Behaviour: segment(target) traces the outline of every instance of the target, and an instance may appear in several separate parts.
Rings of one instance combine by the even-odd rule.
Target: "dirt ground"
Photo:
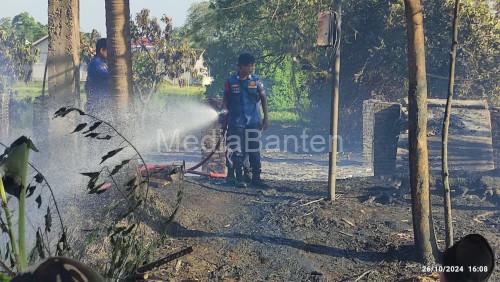
[[[352,175],[358,171],[362,175],[367,173],[354,164],[341,169],[340,175],[351,177],[338,181],[337,199],[333,204],[323,200],[327,195],[327,184],[324,177],[325,157],[296,156],[297,162],[276,154],[266,153],[264,160],[264,178],[271,187],[266,189],[227,187],[218,183],[197,177],[187,178],[184,187],[184,194],[180,211],[175,220],[168,228],[169,239],[164,247],[156,252],[160,258],[190,245],[194,250],[192,254],[183,257],[149,273],[150,279],[162,281],[437,281],[437,276],[422,271],[422,265],[415,261],[414,256],[409,192],[407,188],[393,184],[390,179]],[[466,190],[457,186],[453,194],[453,214],[456,239],[470,233],[479,233],[486,237],[496,252],[497,265],[499,260],[498,251],[500,245],[498,197],[484,198],[481,191],[472,189]],[[433,186],[432,195],[435,227],[439,239],[444,239],[444,223],[441,193]],[[166,202],[173,201],[175,193],[167,188],[157,192]],[[497,267],[490,281],[500,281],[500,273]],[[440,248],[445,244],[439,240]]]
[[[149,272],[148,281],[423,281],[438,281],[436,274],[424,272],[414,256],[410,195],[408,185],[389,178],[371,177],[372,171],[363,166],[359,154],[340,154],[337,187],[337,199],[332,204],[324,199],[327,195],[328,154],[294,154],[267,150],[263,155],[263,178],[270,187],[266,189],[228,187],[219,182],[199,177],[187,177],[184,182],[181,206],[174,223],[165,228],[159,223],[168,212],[164,207],[173,207],[178,189],[154,188],[152,203],[158,213],[142,221],[151,231],[151,236],[143,239],[148,241],[161,239],[165,244],[154,253],[154,258],[161,258],[187,247],[193,247],[192,253]],[[497,265],[500,260],[498,253],[500,245],[499,176],[489,178],[488,188],[495,196],[485,193],[487,189],[478,180],[481,176],[452,175],[453,216],[456,240],[469,233],[479,233],[486,237],[496,252]],[[109,252],[103,252],[101,243],[93,238],[92,230],[96,228],[96,219],[106,218],[101,211],[107,200],[94,201],[90,208],[87,201],[77,198],[78,205],[66,205],[67,209],[73,208],[71,221],[75,223],[75,234],[83,230],[85,254],[93,253],[94,258],[84,262],[91,264],[109,258]],[[443,199],[441,195],[441,186],[435,177],[431,184],[434,221],[438,239],[444,238]],[[188,165],[197,163],[200,157],[198,152],[149,157],[147,161],[163,163],[186,160]],[[500,281],[500,272],[497,267],[490,281]],[[443,249],[444,241],[439,239],[439,246]],[[165,231],[167,239],[159,234]]]

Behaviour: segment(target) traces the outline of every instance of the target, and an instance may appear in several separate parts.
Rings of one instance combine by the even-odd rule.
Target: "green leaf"
[[[92,125],[91,125],[87,131],[83,132],[83,134],[87,134],[93,131],[99,127],[103,122],[102,121],[98,121],[96,122]]]
[[[82,123],[80,124],[76,127],[72,133],[80,132],[82,130],[87,126],[87,123]]]
[[[21,187],[26,188],[27,184],[28,163],[29,155],[29,150],[38,151],[30,139],[24,136],[22,136],[11,144],[0,157],[0,174],[4,179],[4,184],[6,192],[18,198],[19,198]]]
[[[6,244],[6,251],[5,255],[4,260],[7,260],[9,258],[10,254],[10,245],[8,241]]]
[[[60,108],[54,113],[54,117],[57,117],[66,112],[67,112],[68,108],[66,107],[62,107]]]
[[[35,200],[35,201],[37,204],[37,208],[39,209],[41,207],[42,201],[41,195],[39,195]]]
[[[86,135],[83,137],[90,138],[94,138],[98,137],[100,133],[90,133]]]
[[[0,274],[0,282],[6,282],[11,281],[11,278],[5,274],[1,273]]]
[[[108,140],[112,139],[112,136],[111,135],[107,135],[103,137],[96,137],[96,139],[101,140]]]
[[[34,193],[36,189],[36,185],[29,185],[27,189],[27,196],[26,196],[27,198],[31,197]]]
[[[45,232],[51,232],[52,222],[52,218],[50,208],[51,207],[47,206],[47,211],[45,217],[44,215],[45,221]]]
[[[80,174],[91,178],[95,178],[99,177],[99,176],[101,172],[89,172],[85,173],[82,173]]]
[[[124,166],[130,162],[132,160],[125,160],[120,164],[115,166],[114,168],[110,174],[110,176],[112,176],[118,173],[122,168]]]
[[[44,259],[46,256],[43,246],[43,238],[40,229],[38,229],[36,233],[36,242],[34,247],[32,251],[31,250],[30,260],[33,264],[36,260],[36,256],[37,256],[41,259]]]
[[[85,115],[85,112],[77,108],[72,108],[62,107],[54,113],[54,118],[63,117],[64,117],[68,114],[75,111],[79,113],[81,116]]]
[[[103,156],[100,164],[104,163],[106,160],[111,158],[124,149],[126,147],[121,147],[123,148],[120,148],[110,151],[104,156]]]
[[[44,177],[41,173],[37,173],[34,178],[35,178],[35,181],[40,184],[41,183],[43,182],[44,178]]]
[[[7,224],[4,222],[2,217],[0,215],[0,231],[3,233],[8,233]]]

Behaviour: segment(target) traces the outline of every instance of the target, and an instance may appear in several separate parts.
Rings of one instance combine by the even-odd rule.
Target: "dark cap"
[[[443,261],[443,266],[463,267],[463,272],[449,272],[443,273],[448,282],[481,282],[488,281],[494,268],[495,260],[494,254],[492,249],[485,238],[478,234],[469,234],[457,242],[451,247],[444,252]]]
[[[99,54],[100,50],[106,48],[107,48],[107,39],[105,38],[100,38],[96,43],[96,54]]]
[[[241,53],[238,59],[238,65],[246,66],[247,65],[253,64],[255,63],[255,59],[254,56],[248,53]]]

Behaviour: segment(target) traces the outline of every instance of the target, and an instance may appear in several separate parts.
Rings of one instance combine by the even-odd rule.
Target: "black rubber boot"
[[[230,177],[232,176],[228,176],[225,181],[225,185],[228,186],[234,186],[236,182],[236,178],[234,176]]]
[[[260,173],[254,173],[253,172],[252,177],[251,185],[257,188],[269,188],[269,186],[264,182],[263,181],[260,176]]]
[[[235,173],[234,174],[234,169],[230,168],[228,168],[228,173],[225,181],[225,185],[230,186],[234,186],[236,182]]]
[[[247,183],[251,183],[252,179],[252,175],[249,169],[245,168],[244,167],[243,180]]]
[[[242,180],[236,180],[236,182],[235,187],[240,188],[247,188],[247,183]]]
[[[247,187],[247,183],[245,182],[243,177],[241,169],[240,171],[236,170],[235,172],[236,176],[236,180],[235,185],[237,188],[245,188]]]

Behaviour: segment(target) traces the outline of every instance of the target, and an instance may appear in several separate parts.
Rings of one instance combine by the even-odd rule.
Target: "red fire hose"
[[[215,147],[209,155],[208,155],[197,164],[190,168],[185,171],[185,173],[198,175],[205,176],[212,178],[225,178],[227,175],[227,173],[212,173],[214,172],[207,173],[199,172],[195,170],[197,169],[207,162],[215,153],[220,148],[222,141],[223,140],[227,130],[227,118],[226,120],[224,128],[221,135],[222,136],[218,141]]]
[[[204,158],[197,164],[190,168],[184,171],[184,173],[197,175],[204,176],[211,178],[225,178],[227,175],[227,173],[218,173],[212,172],[206,173],[197,171],[195,170],[199,168],[209,160],[221,146],[223,140],[224,140],[227,129],[227,117],[224,122],[224,127],[222,132],[221,137],[216,144],[215,148]],[[170,167],[169,165],[165,164],[146,164],[146,166],[140,166],[140,172],[142,173],[146,171],[146,167],[149,172],[157,172],[162,171]]]

